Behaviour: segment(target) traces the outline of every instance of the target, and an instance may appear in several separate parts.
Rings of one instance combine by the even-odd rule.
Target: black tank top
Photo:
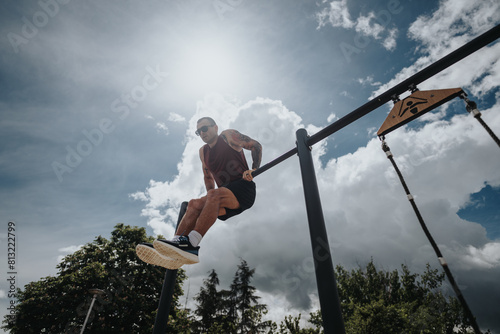
[[[249,169],[243,150],[239,152],[230,147],[220,135],[214,147],[210,148],[208,144],[203,147],[204,161],[206,165],[212,174],[218,187],[224,186],[231,182],[242,178],[243,172]]]

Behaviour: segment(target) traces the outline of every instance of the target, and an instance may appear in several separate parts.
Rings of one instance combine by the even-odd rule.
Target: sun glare
[[[179,72],[179,77],[185,88],[194,92],[200,92],[204,93],[211,92],[224,92],[233,87],[236,83],[236,74],[237,70],[235,61],[230,50],[219,45],[213,44],[203,44],[199,45],[193,45],[186,49],[182,57]]]

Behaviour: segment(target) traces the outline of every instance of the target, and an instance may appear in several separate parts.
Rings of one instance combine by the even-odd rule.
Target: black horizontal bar
[[[296,147],[285,153],[279,157],[252,172],[252,176],[254,177],[258,175],[280,163],[294,155],[298,153],[297,147]]]
[[[362,117],[386,103],[391,101],[394,96],[398,96],[408,90],[426,80],[466,57],[492,42],[500,37],[500,24],[491,29],[444,57],[425,68],[402,82],[373,99],[340,119],[311,136],[307,145],[312,146],[327,137]]]
[[[318,132],[310,137],[307,144],[312,146],[322,140],[355,121],[390,101],[395,97],[415,87],[422,82],[426,80],[494,41],[500,37],[500,24],[491,29],[454,51],[420,71],[402,82],[348,114]],[[256,170],[252,174],[254,177],[273,167],[297,153],[296,147],[274,160]]]

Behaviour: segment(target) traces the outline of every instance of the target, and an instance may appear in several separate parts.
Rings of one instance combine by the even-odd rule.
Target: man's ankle
[[[189,240],[192,246],[197,247],[201,241],[203,237],[200,233],[194,230],[190,232],[188,236],[189,238]]]

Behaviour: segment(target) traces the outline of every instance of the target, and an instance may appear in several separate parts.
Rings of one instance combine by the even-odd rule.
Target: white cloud
[[[492,153],[497,150],[493,142],[474,119],[465,114],[458,116],[447,122],[441,121],[426,125],[418,131],[400,129],[388,135],[388,142],[431,231],[451,263],[480,254],[480,262],[468,261],[468,270],[480,270],[487,275],[500,275],[484,265],[483,261],[491,261],[492,249],[496,249],[486,237],[485,230],[480,225],[460,219],[455,212],[468,201],[470,193],[479,191],[486,183],[500,187],[500,158],[492,158]],[[320,157],[327,153],[326,141],[314,147],[313,154],[334,261],[349,267],[373,257],[384,266],[394,268],[405,262],[416,270],[423,270],[426,262],[436,264],[436,259],[419,225],[390,164],[381,149],[379,139],[372,139],[367,145],[350,154],[329,161],[321,167]],[[215,268],[221,277],[231,277],[240,256],[257,268],[256,284],[264,291],[283,294],[290,306],[307,308],[313,306],[310,295],[315,293],[314,275],[298,160],[293,158],[256,178],[257,188],[257,201],[253,208],[241,215],[225,222],[217,222],[202,242],[201,264],[190,268],[191,280],[201,280],[210,268]],[[263,144],[264,162],[272,160],[293,147],[296,129],[303,127],[300,117],[277,101],[260,98],[238,107],[213,96],[201,102],[197,113],[190,121],[191,125],[208,110],[218,110],[212,116],[221,122],[221,130],[230,127],[256,138]],[[187,144],[176,178],[170,182],[152,182],[144,192],[134,195],[148,201],[143,212],[156,233],[172,234],[180,202],[204,194],[198,152],[201,142],[193,136],[191,127],[187,135]],[[483,112],[494,127],[500,128],[500,105]],[[309,133],[317,132],[318,128],[308,125]]]
[[[394,50],[396,47],[397,41],[396,43],[396,38],[398,34],[398,29],[394,28],[390,29],[388,29],[388,35],[383,41],[382,45],[383,45],[385,49],[390,50]]]
[[[171,112],[170,111],[168,120],[174,122],[184,122],[186,120],[183,116],[173,112]]]
[[[500,265],[500,242],[491,242],[493,243],[488,243],[482,247],[478,248],[470,245],[466,249],[470,252],[465,257],[465,261],[471,269],[479,267],[486,269],[497,267]]]
[[[155,127],[159,132],[163,132],[166,136],[167,135],[169,134],[169,130],[168,126],[164,123],[162,122],[158,122]]]
[[[412,65],[401,70],[392,80],[381,86],[372,94],[372,98],[378,95],[448,54],[500,22],[500,2],[487,0],[477,2],[471,1],[446,0],[440,2],[440,7],[432,15],[420,17],[410,25],[408,36],[420,44],[419,51],[421,55]],[[420,89],[433,89],[459,87],[466,88],[470,93],[480,96],[496,87],[500,81],[500,64],[497,57],[500,52],[500,42],[491,46],[485,47],[420,85]]]
[[[64,254],[57,257],[57,263],[59,263],[63,260],[66,255],[73,253],[77,251],[83,247],[83,245],[72,245],[70,246],[69,246],[57,249],[59,250],[57,251]]]
[[[347,0],[342,0],[340,1],[333,1],[329,3],[328,7],[323,9],[321,12],[317,13],[317,17],[320,28],[324,26],[328,23],[334,27],[340,27],[348,29],[355,27],[355,22],[352,20],[347,7]]]
[[[65,247],[58,249],[58,252],[62,253],[67,254],[73,253],[77,251],[83,247],[83,245],[70,245],[72,246]]]
[[[338,118],[335,113],[332,113],[328,116],[327,121],[329,123],[333,122],[333,121],[338,119]]]
[[[441,53],[445,49],[454,49],[462,45],[473,37],[484,32],[495,25],[500,19],[500,2],[493,0],[474,1],[456,0],[445,0],[440,2],[439,8],[431,15],[419,17],[416,21],[412,23],[409,29],[409,36],[421,43],[424,49],[432,55]]]
[[[380,36],[384,29],[380,24],[374,22],[375,20],[375,12],[371,12],[366,16],[360,15],[356,23],[355,30],[363,34],[363,35],[372,37],[376,39],[380,39]]]
[[[345,91],[341,91],[340,94],[340,95],[350,99],[353,99],[353,97],[348,91],[344,90]],[[333,101],[329,103],[331,104],[329,105],[333,105]]]
[[[382,40],[382,46],[390,52],[396,48],[396,38],[398,33],[398,29],[392,23],[392,27],[387,28],[391,21],[391,13],[384,9],[375,13],[373,10],[366,15],[359,15],[357,19],[352,19],[347,6],[347,0],[330,1],[328,5],[315,15],[318,22],[318,29],[319,29],[329,24],[333,27],[338,27],[346,29],[353,29],[361,36],[370,37],[376,40]]]
[[[485,230],[481,225],[461,219],[456,212],[469,201],[470,194],[480,191],[486,184],[496,187],[500,186],[500,159],[496,153],[498,149],[484,130],[471,116],[464,112],[446,121],[440,115],[427,117],[426,123],[416,131],[403,127],[386,136],[388,143],[429,228],[460,283],[480,289],[479,276],[495,282],[500,278],[499,240],[488,240]],[[200,254],[201,264],[187,267],[191,287],[200,285],[208,270],[214,267],[221,278],[221,286],[228,287],[240,258],[246,259],[251,267],[256,267],[255,284],[264,296],[263,302],[281,309],[287,314],[290,309],[305,309],[317,307],[314,271],[298,160],[294,157],[257,177],[257,199],[253,208],[243,214],[225,222],[217,222],[202,241]],[[422,231],[393,169],[381,149],[379,140],[374,138],[351,154],[324,161],[329,148],[324,140],[312,150],[334,262],[350,269],[371,259],[386,269],[396,269],[405,262],[413,272],[423,272],[426,262],[438,268],[436,256]],[[305,126],[312,135],[318,127],[303,124],[302,119],[279,101],[258,98],[243,105],[216,95],[210,95],[198,104],[197,112],[189,121],[190,127],[186,135],[186,147],[174,179],[166,182],[152,181],[147,189],[132,196],[147,202],[143,211],[155,233],[172,235],[180,202],[204,194],[198,151],[202,143],[193,134],[195,123],[200,116],[209,115],[218,120],[220,129],[235,128],[263,143],[265,163],[294,147],[296,129]],[[497,88],[499,43],[477,53],[426,83],[429,88],[446,88],[466,85],[473,93],[484,94]],[[463,37],[453,35],[438,35],[431,48],[424,30],[420,36],[413,32],[413,37],[422,44],[422,56],[411,66],[400,71],[393,80],[381,86],[373,95],[377,95],[449,52],[454,46],[463,44]],[[352,21],[344,1],[333,1],[328,4],[338,10],[335,14],[325,9],[318,17],[321,27],[327,24],[355,30],[360,21],[369,26],[369,16]],[[493,106],[482,111],[483,117],[493,129],[500,129],[500,104],[498,100]],[[496,302],[498,295],[481,293],[467,296],[477,305]],[[454,1],[469,16],[483,13],[483,7]],[[466,31],[473,35],[485,30],[472,16]],[[371,34],[385,40],[398,33],[386,30]],[[442,1],[438,14],[446,17],[448,1]],[[358,80],[361,84],[378,86],[373,77]],[[436,13],[427,25],[440,24]],[[451,19],[449,24],[455,25],[459,21]],[[332,113],[328,118],[329,122],[336,116]]]
[[[357,80],[360,84],[364,86],[368,85],[373,86],[380,86],[381,84],[381,82],[374,82],[374,80],[373,76],[368,76],[365,78],[358,78]]]
[[[0,288],[0,299],[4,299],[7,298],[7,294],[5,290],[1,290]]]

